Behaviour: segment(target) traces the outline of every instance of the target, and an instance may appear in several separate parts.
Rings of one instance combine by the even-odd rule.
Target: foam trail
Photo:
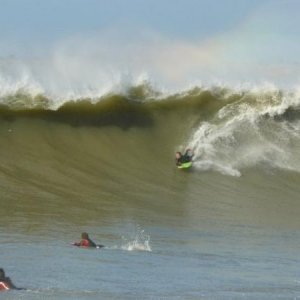
[[[299,147],[300,137],[299,131],[300,127],[300,123],[297,116],[300,105],[300,99],[297,93],[287,93],[283,94],[278,91],[264,92],[260,91],[260,93],[253,93],[249,92],[238,101],[227,104],[218,111],[212,120],[205,122],[201,122],[200,126],[195,130],[189,141],[189,147],[194,149],[195,155],[195,167],[201,170],[213,170],[225,174],[233,176],[240,176],[242,168],[249,168],[257,166],[265,166],[293,171],[300,172],[299,155],[297,149]]]

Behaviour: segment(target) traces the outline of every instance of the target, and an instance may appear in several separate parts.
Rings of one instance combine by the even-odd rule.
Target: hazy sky
[[[0,0],[0,58],[14,56],[28,59],[30,57],[46,57],[44,64],[30,65],[26,76],[35,76],[39,81],[49,82],[50,77],[70,80],[76,86],[86,80],[89,85],[104,81],[110,76],[111,81],[125,73],[137,77],[143,74],[167,82],[189,82],[206,77],[213,78],[237,78],[241,80],[255,79],[259,80],[300,81],[300,0],[47,0]],[[45,63],[49,64],[45,74]],[[17,68],[16,74],[20,73]]]
[[[7,43],[7,47],[2,47],[13,52],[21,50],[13,48],[21,46],[28,48],[30,44],[38,45],[48,44],[80,34],[90,34],[107,30],[125,29],[128,33],[136,34],[136,30],[143,30],[159,34],[168,38],[198,40],[235,29],[260,8],[267,0],[135,0],[16,0],[0,0],[0,36],[2,43]],[[274,0],[270,2],[288,2]]]

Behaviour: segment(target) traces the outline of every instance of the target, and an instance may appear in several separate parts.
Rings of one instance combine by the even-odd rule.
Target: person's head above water
[[[88,233],[84,232],[81,234],[82,239],[88,239],[89,238]]]
[[[177,160],[178,159],[181,158],[182,155],[181,152],[176,152],[175,156]]]

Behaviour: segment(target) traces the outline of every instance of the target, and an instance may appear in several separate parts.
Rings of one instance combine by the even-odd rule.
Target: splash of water
[[[150,236],[145,234],[144,230],[140,230],[135,236],[133,239],[128,239],[124,237],[122,237],[123,243],[121,247],[121,249],[129,251],[147,251],[151,252],[152,250],[150,246]]]

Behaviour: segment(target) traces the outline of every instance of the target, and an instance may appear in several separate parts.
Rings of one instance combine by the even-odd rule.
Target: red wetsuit
[[[83,247],[91,247],[92,246],[90,242],[88,241],[90,240],[84,239],[82,241],[81,239],[80,246]]]
[[[89,239],[83,239],[78,243],[74,243],[74,245],[81,247],[97,247],[97,246],[94,242]]]

